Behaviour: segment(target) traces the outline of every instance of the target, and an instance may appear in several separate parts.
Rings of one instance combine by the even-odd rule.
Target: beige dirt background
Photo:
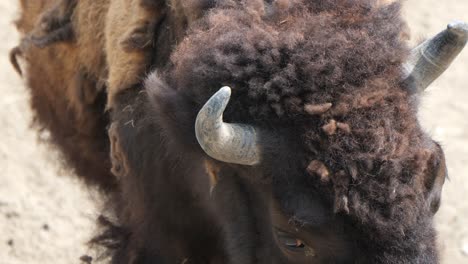
[[[17,15],[16,0],[1,0],[0,5],[0,264],[37,263],[80,263],[79,256],[89,252],[84,242],[92,235],[94,228],[93,221],[98,213],[95,204],[99,199],[98,195],[87,190],[66,171],[60,169],[57,153],[37,141],[38,133],[30,129],[31,113],[28,104],[28,94],[21,80],[12,69],[8,61],[8,52],[17,42],[18,36],[11,22]],[[436,218],[440,244],[444,264],[461,263],[468,263],[468,180],[465,176],[468,166],[468,47],[456,61],[447,73],[434,83],[424,98],[420,116],[425,129],[444,146],[448,162],[450,181],[445,184],[443,204]],[[438,32],[444,28],[448,22],[454,19],[468,21],[468,0],[406,0],[405,15],[412,30],[414,42]]]

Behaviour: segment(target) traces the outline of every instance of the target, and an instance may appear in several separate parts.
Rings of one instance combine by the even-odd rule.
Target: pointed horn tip
[[[232,92],[231,88],[229,86],[225,86],[221,88],[218,92],[219,93],[230,97]]]
[[[223,102],[226,104],[230,100],[232,91],[231,92],[231,88],[227,86],[225,86],[221,88],[208,100],[207,104],[210,104],[213,100]]]
[[[468,23],[461,21],[454,21],[450,23],[447,27],[449,31],[467,39],[468,39]]]

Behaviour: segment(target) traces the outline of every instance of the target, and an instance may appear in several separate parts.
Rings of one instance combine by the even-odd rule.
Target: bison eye
[[[308,257],[315,257],[315,252],[312,248],[308,246],[300,239],[291,234],[281,231],[277,230],[276,233],[277,240],[282,247],[288,251],[292,253],[299,253],[304,254]]]

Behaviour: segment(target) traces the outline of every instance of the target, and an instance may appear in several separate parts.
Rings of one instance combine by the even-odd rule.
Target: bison
[[[444,31],[411,50],[407,45],[408,33],[399,2],[363,0],[217,0],[79,0],[21,0],[21,15],[16,24],[22,35],[21,43],[11,53],[12,64],[25,78],[31,93],[31,103],[37,128],[50,131],[50,142],[62,151],[65,164],[88,184],[100,189],[106,202],[98,221],[101,230],[91,241],[101,252],[100,258],[117,263],[439,263],[433,217],[439,206],[442,186],[447,175],[442,147],[423,131],[417,119],[419,97],[426,87],[448,67],[468,41],[468,24],[454,22]]]

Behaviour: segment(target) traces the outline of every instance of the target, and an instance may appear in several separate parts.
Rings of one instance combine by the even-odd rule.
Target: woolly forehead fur
[[[251,1],[222,1],[193,26],[172,55],[172,65],[170,71],[162,77],[169,85],[195,102],[197,112],[212,94],[225,84],[233,88],[233,95],[225,115],[226,122],[240,122],[267,128],[283,128],[293,134],[299,149],[289,150],[290,154],[299,161],[300,171],[294,175],[272,175],[278,183],[282,177],[317,177],[315,184],[331,186],[331,199],[336,212],[345,212],[366,227],[375,239],[386,240],[404,236],[427,213],[424,197],[426,191],[420,184],[428,170],[428,160],[438,160],[439,153],[430,139],[421,131],[416,116],[416,104],[399,84],[401,79],[400,67],[409,51],[404,42],[406,27],[400,16],[400,3],[384,4],[380,1],[360,0],[325,0],[307,1],[301,0]]]
[[[399,19],[400,4],[380,5],[373,1],[355,0],[287,1],[283,0],[268,4],[263,1],[223,1],[204,18],[196,23],[172,56],[173,67],[171,84],[193,95],[198,104],[202,104],[223,84],[232,86],[235,99],[250,100],[244,111],[239,116],[245,118],[246,115],[256,119],[280,118],[289,120],[305,114],[304,105],[311,104],[335,103],[334,112],[347,111],[339,108],[337,102],[341,102],[351,91],[358,93],[355,97],[376,93],[380,94],[392,87],[396,87],[400,79],[400,66],[408,51],[401,40],[404,35],[404,23]],[[213,84],[208,88],[204,84]]]

